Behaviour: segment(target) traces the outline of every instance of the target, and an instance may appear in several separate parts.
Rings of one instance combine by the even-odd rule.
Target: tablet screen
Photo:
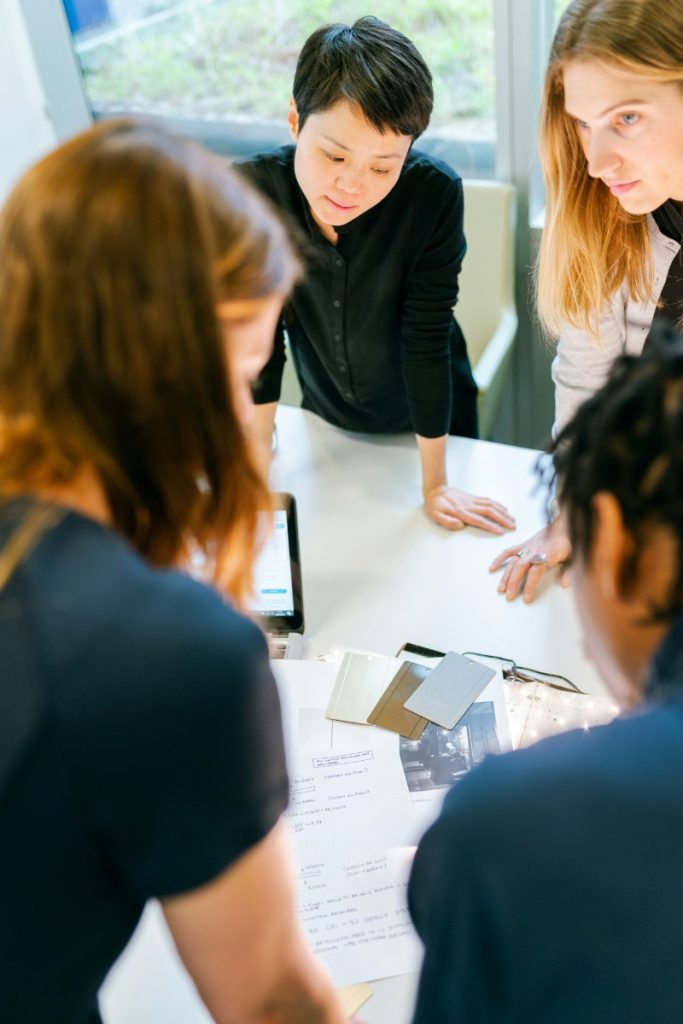
[[[251,609],[260,619],[266,632],[303,632],[303,601],[295,498],[286,493],[273,494],[274,510],[271,516],[263,513],[263,530],[271,528],[263,544],[254,571],[254,594]]]
[[[278,508],[273,514],[272,531],[261,550],[254,572],[254,592],[253,611],[261,614],[284,617],[294,615],[294,606],[291,559],[288,536],[287,511]]]

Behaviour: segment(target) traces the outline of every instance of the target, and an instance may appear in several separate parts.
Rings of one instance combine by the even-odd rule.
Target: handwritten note
[[[325,861],[307,863],[300,868],[298,880],[298,904],[300,918],[314,952],[325,962],[336,984],[341,986],[416,971],[420,966],[421,947],[412,927],[407,910],[406,889],[413,848],[397,848],[344,858],[327,856]]]
[[[294,762],[291,774],[291,801],[287,819],[301,862],[324,858],[330,851],[353,850],[361,846],[366,849],[405,845],[411,813],[411,802],[404,772],[400,760],[394,751],[368,748],[358,750],[312,753],[299,756]]]

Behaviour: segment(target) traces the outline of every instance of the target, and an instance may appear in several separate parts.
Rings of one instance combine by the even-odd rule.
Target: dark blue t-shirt
[[[683,621],[678,621],[658,655],[646,704],[636,713],[604,727],[554,737],[526,750],[487,760],[449,793],[441,816],[419,845],[409,886],[410,910],[426,949],[414,1024],[665,1024],[683,1019]]]
[[[147,899],[188,891],[216,877],[269,831],[287,804],[287,785],[278,699],[262,634],[209,589],[178,572],[153,570],[116,533],[76,514],[66,511],[18,568],[0,595],[0,1020],[5,1024],[80,1024],[98,1020],[96,992],[133,931]],[[0,516],[0,551],[21,506],[15,503]]]

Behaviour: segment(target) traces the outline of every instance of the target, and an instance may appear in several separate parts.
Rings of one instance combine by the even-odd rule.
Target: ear
[[[287,116],[287,121],[289,128],[291,138],[296,143],[299,131],[299,116],[294,98],[292,97],[289,104],[289,108]]]
[[[604,490],[595,494],[592,501],[592,510],[595,524],[591,558],[592,567],[597,585],[602,596],[612,602],[616,601],[621,602],[627,599],[623,585],[625,565],[633,548],[632,538],[625,528],[621,508],[613,494]]]

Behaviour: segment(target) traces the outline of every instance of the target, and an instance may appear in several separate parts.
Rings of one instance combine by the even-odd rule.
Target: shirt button
[[[339,308],[341,304],[340,300],[339,299],[335,299],[333,302],[333,304],[335,308]]]
[[[338,364],[338,369],[340,373],[346,373],[347,371],[347,367],[343,364]]]
[[[335,334],[334,336],[334,340],[337,342],[341,341],[341,335],[339,334]]]
[[[335,264],[337,268],[342,268],[343,266],[343,262],[341,259],[337,259]]]

